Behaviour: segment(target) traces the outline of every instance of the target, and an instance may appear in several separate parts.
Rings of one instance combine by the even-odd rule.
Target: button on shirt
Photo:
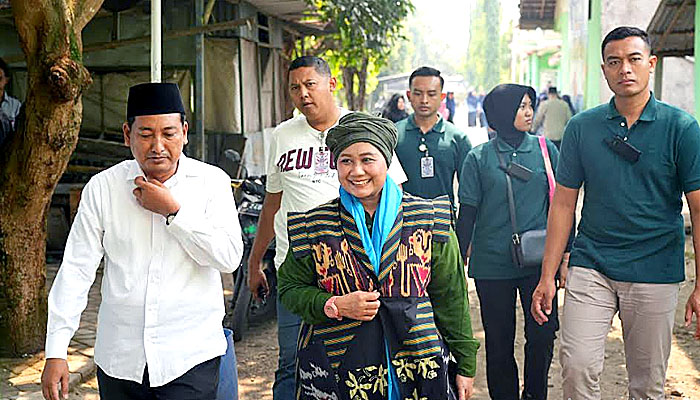
[[[144,175],[135,160],[125,161],[94,176],[83,189],[78,211],[67,242],[63,262],[49,294],[49,313],[46,346],[46,358],[65,358],[70,340],[79,325],[80,314],[86,306],[88,290],[93,282],[100,261],[104,258],[104,274],[101,288],[102,300],[99,311],[97,337],[95,347],[95,362],[111,377],[140,382],[147,364],[151,386],[161,386],[179,377],[196,365],[225,353],[227,346],[222,327],[224,312],[223,294],[220,272],[231,272],[239,265],[243,247],[236,209],[228,175],[218,168],[187,158],[182,154],[176,174],[164,183],[182,207],[168,226],[164,217],[147,210],[138,204],[132,192],[135,178]]]
[[[397,147],[395,151],[408,178],[407,182],[403,184],[403,189],[410,194],[428,199],[432,199],[442,195],[448,195],[453,204],[454,198],[453,182],[456,174],[459,182],[462,165],[472,147],[468,137],[451,123],[440,117],[430,131],[423,133],[415,122],[413,113],[409,117],[397,123],[398,137]],[[422,143],[426,145],[428,156],[433,157],[433,177],[422,178],[421,173],[421,158],[425,156],[425,152],[418,150]]]
[[[579,188],[585,184],[585,194],[581,220],[571,253],[570,264],[595,269],[614,280],[629,282],[672,283],[684,280],[684,238],[681,194],[700,189],[700,129],[696,120],[684,111],[656,100],[652,94],[637,122],[629,127],[624,117],[616,110],[613,97],[610,102],[574,116],[567,126],[562,145],[556,181],[567,188]],[[630,163],[612,151],[604,141],[619,136],[642,152],[637,163]]]

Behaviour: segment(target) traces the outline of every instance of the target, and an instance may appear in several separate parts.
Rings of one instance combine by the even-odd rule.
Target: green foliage
[[[379,76],[385,76],[411,72],[418,67],[425,65],[437,68],[445,75],[463,74],[466,57],[466,52],[457,49],[453,42],[464,42],[468,29],[453,25],[453,21],[444,21],[435,17],[440,11],[422,9],[418,6],[417,11],[407,18],[404,28],[401,32],[403,38],[397,41],[381,71]],[[436,29],[436,24],[446,24],[451,26],[450,33],[445,36],[445,29]],[[468,16],[464,15],[462,19],[467,20]]]
[[[484,1],[484,12],[486,20],[486,43],[498,44],[496,49],[487,49],[484,61],[486,65],[485,70],[485,74],[483,78],[483,84],[486,89],[489,90],[498,84],[500,80],[500,65],[499,61],[500,57],[499,29],[500,23],[500,6],[499,2],[493,1]]]
[[[499,58],[500,64],[500,82],[511,82],[511,59],[512,57],[510,49],[510,44],[512,43],[513,35],[513,25],[509,25],[507,29],[503,34],[500,39],[500,49],[499,47],[500,54]]]
[[[331,50],[347,66],[360,67],[360,60],[367,57],[379,62],[384,61],[401,30],[402,22],[413,9],[412,1],[404,0],[307,0],[317,9],[321,20],[334,23],[337,29],[337,33],[333,34],[332,38],[335,44]]]
[[[470,33],[470,41],[467,59],[465,66],[465,74],[472,87],[482,86],[487,91],[502,81],[502,74],[503,66],[506,65],[506,72],[509,67],[508,45],[510,41],[507,35],[502,38],[500,36],[500,25],[501,11],[499,2],[490,0],[476,0],[476,4],[472,11]]]
[[[353,82],[342,82],[342,88],[353,88],[353,93],[346,93],[347,106],[357,110],[363,108],[365,91],[376,86],[376,75],[380,67],[385,63],[392,48],[397,40],[401,38],[402,23],[413,10],[413,6],[410,0],[305,0],[317,10],[316,15],[321,20],[333,24],[336,28],[336,32],[321,39],[312,39],[316,54],[324,56],[334,66],[344,73],[335,76],[350,78]]]
[[[410,28],[404,26],[401,32],[401,39],[397,40],[395,45],[391,50],[387,57],[386,61],[379,71],[379,76],[386,76],[398,74],[413,70],[415,63],[414,61],[418,44],[418,38],[414,39],[414,32],[416,28],[409,22]]]

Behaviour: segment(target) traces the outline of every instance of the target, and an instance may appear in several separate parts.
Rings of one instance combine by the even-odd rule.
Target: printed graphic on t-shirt
[[[326,178],[334,177],[337,175],[335,158],[329,150],[327,146],[319,147],[310,146],[305,148],[299,148],[291,149],[286,152],[281,154],[276,164],[281,173],[285,173],[294,171],[298,174],[299,178],[314,182]]]

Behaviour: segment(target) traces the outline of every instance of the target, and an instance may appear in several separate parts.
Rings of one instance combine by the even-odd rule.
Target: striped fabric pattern
[[[449,239],[449,232],[453,225],[453,220],[452,205],[447,196],[442,196],[433,200],[434,214],[433,239],[438,242],[447,242]]]
[[[355,336],[354,331],[360,327],[363,322],[350,320],[350,322],[344,321],[333,321],[326,325],[321,325],[313,330],[314,340],[319,340],[323,342],[326,350],[326,355],[330,364],[333,368],[337,368],[340,364],[345,353],[349,345]]]
[[[408,334],[402,343],[403,347],[396,355],[397,358],[410,357],[408,358],[419,357],[440,353],[442,340],[434,321],[432,305],[429,299],[425,298],[426,299],[415,304],[415,319],[413,319],[413,323],[408,330]]]
[[[377,278],[374,274],[374,270],[364,249],[353,218],[340,204],[339,198],[327,203],[307,213],[290,213],[288,217],[288,230],[290,241],[290,249],[296,258],[300,259],[312,255],[312,248],[316,248],[320,243],[326,243],[337,253],[340,241],[346,240],[352,252],[352,266],[345,272],[351,292],[358,289],[369,290],[379,282],[383,287],[389,284],[388,276],[397,263],[397,253],[402,242],[407,242],[410,237],[420,229],[432,233],[432,241],[447,242],[452,222],[452,209],[448,197],[444,196],[431,201],[405,194],[394,226],[387,238],[380,261],[380,272]],[[442,340],[435,324],[432,307],[428,297],[422,297],[413,307],[410,313],[411,323],[405,327],[407,331],[399,350],[393,357],[400,358],[418,358],[442,353]],[[322,343],[329,363],[335,370],[339,367],[348,348],[362,327],[363,322],[345,319],[307,327],[302,330],[298,344],[300,349],[306,348],[311,343]],[[412,284],[410,296],[419,296]],[[329,273],[337,273],[335,265],[328,269]],[[395,294],[400,291],[394,288]]]
[[[353,217],[342,206],[338,205],[340,212],[342,229],[349,244],[354,253],[355,256],[362,266],[366,268],[374,274],[374,269],[365,251]]]
[[[311,249],[306,226],[306,213],[290,212],[288,215],[288,236],[290,245],[290,249],[293,253],[295,258],[300,259],[308,255]]]

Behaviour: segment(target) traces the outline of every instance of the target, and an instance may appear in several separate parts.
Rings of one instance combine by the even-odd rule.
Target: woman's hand
[[[467,377],[457,374],[455,381],[457,390],[458,400],[466,400],[470,398],[473,394],[474,389],[473,388],[474,381],[474,377]]]
[[[378,299],[380,295],[379,292],[356,291],[339,297],[335,300],[335,304],[338,309],[340,316],[362,321],[369,321],[373,319],[377,313],[380,306],[380,302]]]

